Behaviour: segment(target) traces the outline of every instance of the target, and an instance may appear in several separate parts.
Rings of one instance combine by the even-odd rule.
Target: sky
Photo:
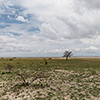
[[[75,56],[100,56],[100,0],[0,0],[0,53],[0,57],[59,57],[63,56],[64,50],[68,50],[72,51],[74,57]]]

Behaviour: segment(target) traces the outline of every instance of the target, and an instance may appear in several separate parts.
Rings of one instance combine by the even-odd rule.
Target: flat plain
[[[0,100],[100,100],[100,58],[70,58],[67,62],[65,59],[57,58],[17,58],[13,57],[15,58],[0,58]],[[12,66],[11,69],[7,68],[8,65]]]

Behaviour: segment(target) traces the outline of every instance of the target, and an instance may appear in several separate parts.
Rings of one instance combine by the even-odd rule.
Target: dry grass
[[[7,59],[3,58],[5,59],[0,59],[0,100],[100,100],[100,92],[99,94],[100,88],[100,59],[92,58],[93,59],[88,58],[82,59],[84,58],[79,59],[73,58],[74,59],[69,59],[66,63],[65,59],[60,59],[38,58],[32,59],[34,58],[13,58],[12,62],[11,60],[10,62],[9,58],[5,58]],[[7,64],[10,64],[14,66],[13,70],[16,71],[22,75],[28,75],[26,79],[24,79],[28,82],[29,82],[33,79],[32,78],[37,76],[42,70],[41,76],[45,75],[46,77],[47,78],[40,77],[33,81],[32,84],[26,86],[23,82],[21,78],[16,74],[5,69],[5,68]],[[45,65],[45,60],[48,63],[46,64]]]

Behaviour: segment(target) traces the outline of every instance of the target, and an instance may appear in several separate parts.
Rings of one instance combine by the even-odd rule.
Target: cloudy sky
[[[70,50],[72,51],[74,56],[100,56],[100,0],[0,0],[0,53],[0,57],[25,57],[54,56],[63,56],[63,52],[66,50]]]

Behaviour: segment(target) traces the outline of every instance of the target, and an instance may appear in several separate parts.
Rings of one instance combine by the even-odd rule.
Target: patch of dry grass
[[[83,59],[68,59],[70,60],[66,62],[65,59],[48,59],[40,58],[42,59],[24,58],[20,58],[13,59],[11,62],[8,58],[6,59],[0,59],[1,66],[0,69],[0,100],[50,100],[48,99],[53,100],[99,100],[100,98],[100,92],[99,94],[100,88],[100,67],[99,69],[100,63],[100,59],[91,59],[87,58]],[[33,81],[32,84],[28,85],[23,84],[21,77],[16,74],[5,69],[5,67],[8,63],[13,65],[14,67],[14,71],[16,71],[22,75],[28,75],[26,79],[25,80],[30,83],[30,82],[34,76],[35,78],[38,74],[38,73],[42,71],[46,77],[47,78],[40,77]],[[45,65],[45,60],[48,63],[46,64]],[[42,72],[41,75],[39,76],[42,76]]]

